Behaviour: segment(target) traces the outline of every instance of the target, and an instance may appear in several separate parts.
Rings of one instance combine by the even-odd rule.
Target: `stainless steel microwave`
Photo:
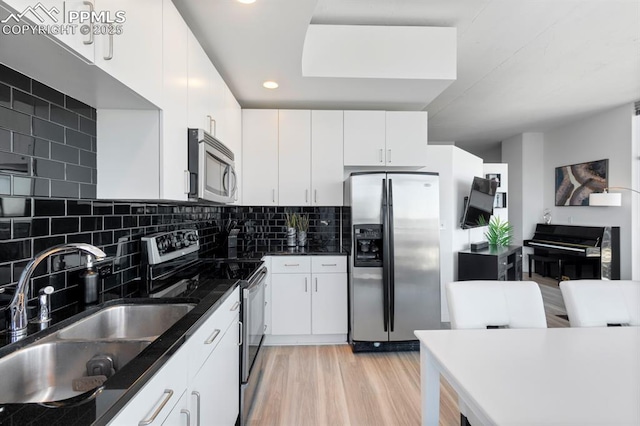
[[[193,200],[200,199],[225,204],[234,202],[237,189],[237,178],[234,167],[234,154],[229,148],[213,136],[201,129],[188,128],[188,160],[189,182],[189,198]]]

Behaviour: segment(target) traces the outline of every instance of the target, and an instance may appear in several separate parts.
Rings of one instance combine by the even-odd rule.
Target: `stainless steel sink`
[[[136,341],[104,342],[70,342],[60,341],[32,345],[8,355],[0,359],[0,375],[2,382],[0,389],[0,403],[29,403],[58,401],[79,395],[88,390],[78,391],[73,391],[73,381],[102,372],[95,368],[87,370],[87,362],[94,360],[103,360],[107,358],[112,361],[112,368],[116,371],[134,358],[152,342],[140,340]],[[89,365],[95,367],[96,363],[92,361]]]
[[[163,333],[191,310],[196,305],[184,303],[185,304],[140,304],[118,305],[105,308],[59,331],[55,336],[59,339],[88,340],[111,339],[120,339],[127,340],[138,339],[153,340]]]

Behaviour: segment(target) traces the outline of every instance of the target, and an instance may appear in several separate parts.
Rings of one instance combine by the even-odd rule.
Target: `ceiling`
[[[463,145],[492,144],[522,132],[539,132],[620,104],[640,100],[640,0],[258,0],[249,6],[233,0],[194,1],[190,0],[173,0],[190,27],[243,108],[289,108],[423,110],[429,111],[429,141],[454,142]],[[456,27],[458,40],[457,80],[435,97],[427,83],[419,80],[322,78],[302,77],[301,68],[302,49],[307,27],[311,24],[430,26]],[[261,87],[264,80],[276,80],[281,85],[275,91]]]

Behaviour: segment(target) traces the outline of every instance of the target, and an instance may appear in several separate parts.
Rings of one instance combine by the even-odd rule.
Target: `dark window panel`
[[[97,164],[96,154],[92,152],[81,150],[80,151],[80,164],[87,167],[90,167],[96,170]]]
[[[53,141],[64,143],[64,127],[58,125],[35,117],[33,117],[33,130],[32,134],[39,137]]]
[[[85,199],[96,199],[97,197],[97,192],[96,185],[94,184],[80,184],[80,198]]]
[[[55,143],[51,143],[51,159],[66,162],[66,163],[79,164],[79,150],[73,147]]]
[[[31,133],[31,120],[29,115],[19,112],[0,106],[0,127],[22,133]]]
[[[94,120],[88,119],[84,117],[80,117],[80,131],[81,131],[95,137],[97,136],[96,127],[96,121]]]
[[[79,182],[86,183],[91,183],[91,169],[86,167],[77,166],[69,164],[66,167],[66,179],[69,181]]]
[[[50,116],[49,103],[22,91],[14,89],[13,92],[13,109],[34,116],[40,117],[48,120]]]
[[[76,113],[84,116],[90,118],[92,117],[92,108],[89,106],[69,96],[65,96],[66,108]]]
[[[9,151],[11,151],[11,132],[7,130],[3,129],[0,129],[0,150]]]
[[[98,231],[103,229],[103,217],[81,217],[81,231]]]
[[[8,219],[0,219],[0,240],[7,240],[11,239],[11,221]]]
[[[11,107],[11,91],[10,87],[4,84],[0,83],[0,105],[8,107]]]
[[[62,200],[35,199],[34,216],[65,216],[65,202],[66,201]]]
[[[60,107],[56,105],[51,105],[50,114],[50,120],[57,123],[74,129],[78,129],[79,123],[79,116],[75,113],[66,109]]]
[[[18,240],[16,241],[4,242],[0,242],[0,259],[7,261],[12,261],[19,260],[28,259],[32,257],[31,246],[31,240]]]
[[[47,100],[60,106],[64,106],[64,100],[65,96],[60,92],[54,89],[35,80],[32,80],[32,94]]]
[[[0,63],[0,81],[12,86],[20,88],[29,92],[31,89],[31,79],[28,77]]]
[[[113,213],[113,203],[109,202],[100,202],[96,201],[94,202],[93,203],[93,214],[96,215],[112,215]]]
[[[81,201],[67,200],[67,215],[74,216],[90,215],[92,211],[91,203],[86,201]]]
[[[52,247],[58,245],[65,243],[65,236],[56,236],[54,237],[36,238],[33,240],[34,250],[34,255],[44,250]]]
[[[51,196],[54,197],[75,198],[79,198],[79,185],[78,183],[62,181],[52,180],[51,183]]]
[[[0,203],[3,207],[3,209],[0,209],[0,217],[31,217],[31,198],[15,197],[0,197]]]
[[[89,151],[92,149],[91,138],[90,136],[71,129],[66,129],[66,144],[72,146],[83,149]]]
[[[79,219],[74,217],[72,218],[67,217],[63,218],[51,218],[51,235],[62,234],[66,234],[79,232]]]
[[[60,162],[47,160],[43,159],[34,159],[34,175],[38,177],[57,179],[64,179],[64,164]]]

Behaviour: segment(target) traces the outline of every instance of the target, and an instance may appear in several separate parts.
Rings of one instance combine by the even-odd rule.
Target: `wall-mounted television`
[[[492,214],[498,182],[494,180],[485,179],[480,177],[474,177],[469,197],[465,197],[464,213],[461,222],[461,228],[466,229],[487,225]]]

